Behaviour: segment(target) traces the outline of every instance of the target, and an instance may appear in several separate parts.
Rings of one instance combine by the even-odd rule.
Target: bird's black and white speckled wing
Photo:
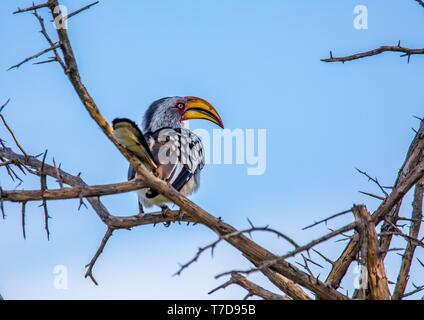
[[[193,188],[197,189],[200,183],[199,174],[205,163],[203,146],[199,137],[187,129],[183,128],[163,128],[154,132],[145,133],[145,137],[155,161],[158,165],[157,172],[159,177],[172,185],[176,190],[181,191],[193,177]],[[187,190],[191,192],[196,190]]]

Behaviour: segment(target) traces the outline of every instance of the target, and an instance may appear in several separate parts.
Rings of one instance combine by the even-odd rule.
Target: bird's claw
[[[144,210],[143,206],[139,201],[138,203],[139,211],[139,215],[143,215],[144,214]]]
[[[161,207],[162,211],[161,210],[162,216],[163,218],[167,218],[170,215],[171,211],[168,206],[165,206]],[[171,222],[169,221],[165,222],[164,221],[164,226],[168,228],[171,224]]]
[[[171,210],[168,208],[170,207],[164,206],[162,207],[161,208],[162,216],[165,218],[169,216],[171,214]]]

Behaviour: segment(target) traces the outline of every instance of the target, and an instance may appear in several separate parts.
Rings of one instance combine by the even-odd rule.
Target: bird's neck
[[[184,127],[183,123],[178,119],[165,117],[162,117],[151,123],[150,124],[148,128],[144,128],[146,129],[146,131],[154,132],[158,130],[163,128],[168,127],[175,129]]]

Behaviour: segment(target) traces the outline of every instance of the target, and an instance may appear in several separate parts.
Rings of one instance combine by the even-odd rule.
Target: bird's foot
[[[162,215],[163,218],[167,218],[170,215],[171,211],[167,205],[162,205],[164,206],[159,206],[161,207]],[[171,224],[171,222],[169,221],[165,222],[164,225],[165,227],[169,227]]]
[[[143,206],[141,202],[138,202],[139,210],[139,215],[143,215],[144,214],[144,210]]]

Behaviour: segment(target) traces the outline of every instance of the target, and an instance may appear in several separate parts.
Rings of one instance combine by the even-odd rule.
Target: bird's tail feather
[[[113,134],[117,141],[132,153],[137,156],[139,160],[151,170],[153,171],[157,169],[157,165],[151,152],[147,142],[143,134],[139,128],[136,123],[131,120],[124,118],[115,118],[112,123],[114,131]]]

